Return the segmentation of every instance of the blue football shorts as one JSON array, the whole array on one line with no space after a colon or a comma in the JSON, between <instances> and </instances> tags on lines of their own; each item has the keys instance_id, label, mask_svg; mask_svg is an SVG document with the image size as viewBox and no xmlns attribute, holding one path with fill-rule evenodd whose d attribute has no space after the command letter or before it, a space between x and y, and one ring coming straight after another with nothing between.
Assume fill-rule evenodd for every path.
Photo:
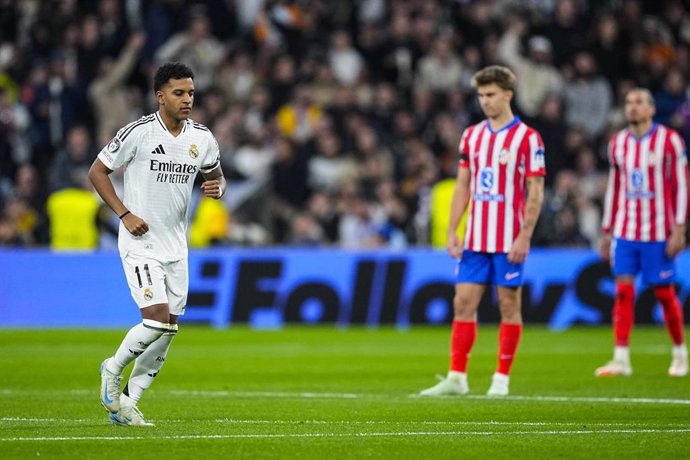
<instances>
[{"instance_id":1,"label":"blue football shorts","mask_svg":"<svg viewBox=\"0 0 690 460\"><path fill-rule=\"evenodd\" d=\"M458 263L456 270L456 283L494 284L498 286L513 287L520 287L523 283L524 263L514 264L509 262L506 253L489 253L464 250L461 260Z\"/></svg>"},{"instance_id":2,"label":"blue football shorts","mask_svg":"<svg viewBox=\"0 0 690 460\"><path fill-rule=\"evenodd\" d=\"M644 283L651 285L661 285L673 283L675 276L675 263L673 259L668 257L665 252L666 242L643 242L633 241L616 238L613 242L611 250L612 264L612 269L614 276L622 276L626 275L635 276L641 272Z\"/></svg>"}]
</instances>

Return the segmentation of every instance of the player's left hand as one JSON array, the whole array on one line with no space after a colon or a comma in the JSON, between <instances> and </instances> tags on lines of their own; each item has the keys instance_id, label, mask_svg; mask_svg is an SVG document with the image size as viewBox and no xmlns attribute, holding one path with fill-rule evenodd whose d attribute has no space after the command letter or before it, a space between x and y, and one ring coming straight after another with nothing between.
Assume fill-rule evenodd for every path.
<instances>
[{"instance_id":1,"label":"player's left hand","mask_svg":"<svg viewBox=\"0 0 690 460\"><path fill-rule=\"evenodd\" d=\"M674 258L679 252L685 248L686 242L685 229L680 227L675 227L667 241L665 250L667 257Z\"/></svg>"},{"instance_id":2,"label":"player's left hand","mask_svg":"<svg viewBox=\"0 0 690 460\"><path fill-rule=\"evenodd\" d=\"M514 241L510 251L507 256L509 262L513 264L518 264L524 262L530 249L530 239L525 235L521 232Z\"/></svg>"},{"instance_id":3,"label":"player's left hand","mask_svg":"<svg viewBox=\"0 0 690 460\"><path fill-rule=\"evenodd\" d=\"M201 188L203 194L208 197L216 199L220 198L222 195L221 185L219 180L214 179L212 180L207 180L202 183Z\"/></svg>"}]
</instances>

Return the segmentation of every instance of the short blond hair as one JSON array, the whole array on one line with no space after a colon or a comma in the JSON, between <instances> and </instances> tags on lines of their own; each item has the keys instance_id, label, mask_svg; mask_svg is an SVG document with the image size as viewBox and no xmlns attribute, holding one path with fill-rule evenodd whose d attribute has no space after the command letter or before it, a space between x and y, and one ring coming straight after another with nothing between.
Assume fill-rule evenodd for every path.
<instances>
[{"instance_id":1,"label":"short blond hair","mask_svg":"<svg viewBox=\"0 0 690 460\"><path fill-rule=\"evenodd\" d=\"M514 91L516 82L516 76L510 69L504 66L492 65L482 69L475 73L471 81L472 87L476 89L480 86L495 84L504 90Z\"/></svg>"}]
</instances>

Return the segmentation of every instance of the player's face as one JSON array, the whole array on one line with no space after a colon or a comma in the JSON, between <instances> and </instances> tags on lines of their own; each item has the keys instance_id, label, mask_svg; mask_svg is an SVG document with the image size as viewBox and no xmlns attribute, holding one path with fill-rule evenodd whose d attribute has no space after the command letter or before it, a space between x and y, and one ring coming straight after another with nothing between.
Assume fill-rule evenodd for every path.
<instances>
[{"instance_id":1,"label":"player's face","mask_svg":"<svg viewBox=\"0 0 690 460\"><path fill-rule=\"evenodd\" d=\"M188 119L190 115L194 100L195 89L192 78L185 78L183 79L171 79L158 91L157 96L160 107L165 110L168 115L174 119L179 121Z\"/></svg>"},{"instance_id":2,"label":"player's face","mask_svg":"<svg viewBox=\"0 0 690 460\"><path fill-rule=\"evenodd\" d=\"M494 83L490 83L492 84L479 86L477 90L478 97L481 108L484 114L488 118L499 118L510 110L510 102L512 98L513 92L509 90L505 90Z\"/></svg>"},{"instance_id":3,"label":"player's face","mask_svg":"<svg viewBox=\"0 0 690 460\"><path fill-rule=\"evenodd\" d=\"M646 123L650 121L654 115L655 109L647 94L641 91L632 91L627 94L625 101L625 115L627 122L633 125Z\"/></svg>"}]
</instances>

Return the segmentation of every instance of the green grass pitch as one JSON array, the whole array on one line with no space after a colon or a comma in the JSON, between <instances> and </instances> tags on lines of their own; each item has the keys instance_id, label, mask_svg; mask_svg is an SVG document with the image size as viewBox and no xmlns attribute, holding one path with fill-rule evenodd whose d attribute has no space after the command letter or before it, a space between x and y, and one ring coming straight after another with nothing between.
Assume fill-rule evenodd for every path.
<instances>
[{"instance_id":1,"label":"green grass pitch","mask_svg":"<svg viewBox=\"0 0 690 460\"><path fill-rule=\"evenodd\" d=\"M662 327L634 329L632 378L595 378L592 371L611 356L612 334L609 328L577 328L558 333L536 326L526 327L511 379L511 397L493 400L484 396L495 367L497 340L496 327L481 327L469 367L470 397L426 399L414 396L418 391L435 383L434 375L447 370L449 327L417 327L409 330L319 327L293 327L276 331L255 331L241 327L219 330L194 326L182 326L157 381L140 402L141 411L157 426L149 428L111 426L98 399L100 361L115 350L125 330L0 330L0 458L190 459L241 458L392 458L396 459L451 458L687 458L690 451L690 378L673 379L665 375L670 361L670 342Z\"/></svg>"}]
</instances>

